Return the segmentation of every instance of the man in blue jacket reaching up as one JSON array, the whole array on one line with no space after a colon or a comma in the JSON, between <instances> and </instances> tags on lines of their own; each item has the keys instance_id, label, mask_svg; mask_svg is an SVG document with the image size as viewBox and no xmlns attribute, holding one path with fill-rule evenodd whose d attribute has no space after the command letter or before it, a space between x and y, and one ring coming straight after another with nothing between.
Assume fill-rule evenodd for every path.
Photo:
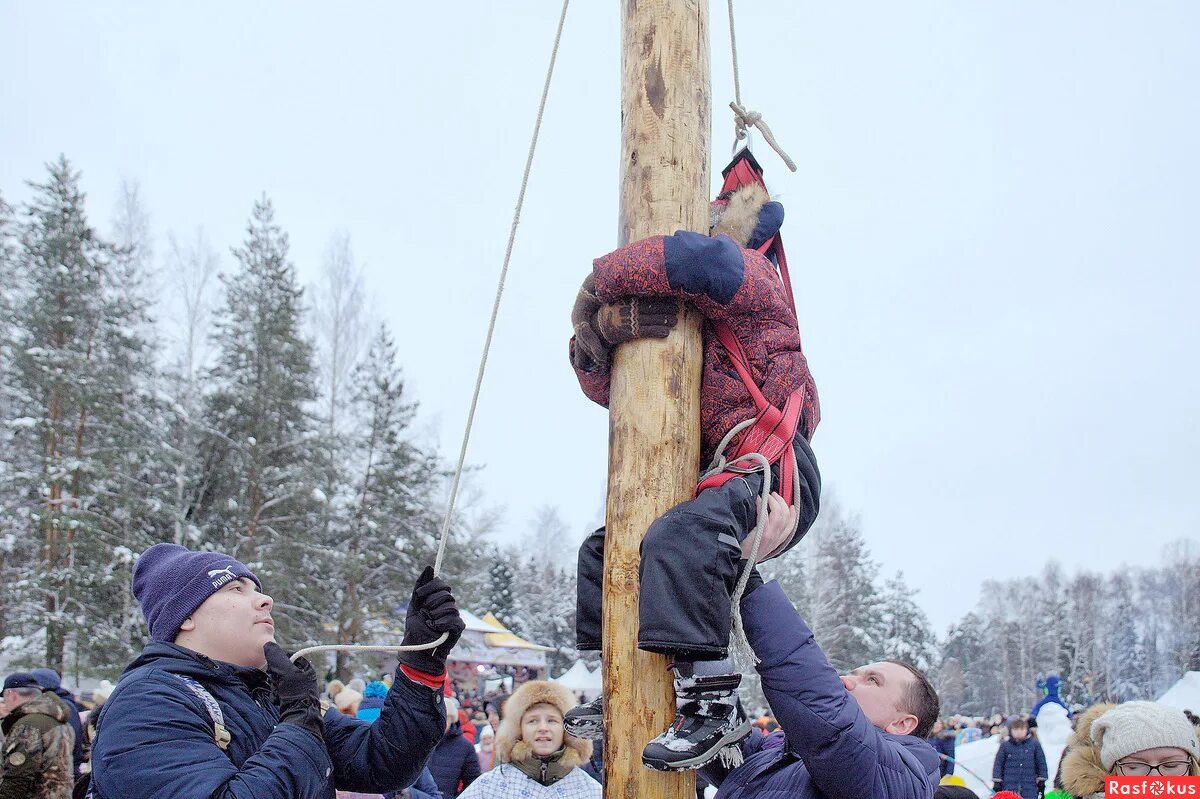
<instances>
[{"instance_id":1,"label":"man in blue jacket reaching up","mask_svg":"<svg viewBox=\"0 0 1200 799\"><path fill-rule=\"evenodd\" d=\"M940 700L927 679L914 667L895 661L874 662L839 677L814 639L812 632L775 581L766 584L753 572L740 606L747 637L758 658L762 689L784 734L750 737L741 743L744 763L730 770L717 759L701 770L702 775L718 788L717 799L788 796L797 799L932 799L939 777L939 756L926 740L937 718ZM770 516L761 547L771 552L771 536L789 525L772 524Z\"/></svg>"},{"instance_id":2,"label":"man in blue jacket reaching up","mask_svg":"<svg viewBox=\"0 0 1200 799\"><path fill-rule=\"evenodd\" d=\"M191 551L173 544L158 544L144 551L135 567L132 584L153 640L128 667L100 713L93 750L90 795L97 799L334 799L335 788L368 793L399 791L417 779L444 729L445 659L464 628L449 586L427 568L417 581L409 607L403 644L427 644L447 632L448 638L435 649L400 652L397 675L374 724L332 712L322 714L316 674L303 657L294 663L274 641L273 604L252 570L227 554Z\"/></svg>"}]
</instances>

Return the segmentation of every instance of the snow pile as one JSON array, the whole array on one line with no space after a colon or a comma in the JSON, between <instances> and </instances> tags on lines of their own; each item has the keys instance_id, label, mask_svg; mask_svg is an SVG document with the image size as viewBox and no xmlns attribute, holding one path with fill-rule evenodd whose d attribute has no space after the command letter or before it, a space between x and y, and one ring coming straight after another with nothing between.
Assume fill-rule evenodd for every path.
<instances>
[{"instance_id":1,"label":"snow pile","mask_svg":"<svg viewBox=\"0 0 1200 799\"><path fill-rule=\"evenodd\" d=\"M1181 709L1189 710L1195 713L1200 713L1200 671L1192 671L1184 674L1181 679L1158 699L1160 703Z\"/></svg>"},{"instance_id":2,"label":"snow pile","mask_svg":"<svg viewBox=\"0 0 1200 799\"><path fill-rule=\"evenodd\" d=\"M1000 735L957 746L955 756L956 762L954 772L965 780L969 788L980 797L991 797L992 768L1001 740ZM1052 783L1063 751L1072 732L1071 722L1067 717L1067 711L1056 704L1047 704L1038 714L1038 738L1045 754L1048 767L1048 785Z\"/></svg>"}]
</instances>

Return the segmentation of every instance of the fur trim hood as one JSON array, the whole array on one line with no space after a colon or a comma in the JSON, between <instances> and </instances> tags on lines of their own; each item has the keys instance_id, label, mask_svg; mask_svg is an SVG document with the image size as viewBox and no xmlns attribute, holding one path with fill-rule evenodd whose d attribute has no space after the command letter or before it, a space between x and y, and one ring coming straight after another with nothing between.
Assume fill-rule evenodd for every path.
<instances>
[{"instance_id":1,"label":"fur trim hood","mask_svg":"<svg viewBox=\"0 0 1200 799\"><path fill-rule=\"evenodd\" d=\"M1102 764L1100 746L1091 736L1092 725L1098 718L1117 705L1110 703L1091 706L1076 718L1075 732L1068 741L1068 746L1063 755L1060 768L1063 787L1072 797L1104 796L1104 780L1108 773ZM1191 774L1200 776L1200 766L1193 760Z\"/></svg>"},{"instance_id":2,"label":"fur trim hood","mask_svg":"<svg viewBox=\"0 0 1200 799\"><path fill-rule=\"evenodd\" d=\"M571 691L558 683L540 680L523 683L504 703L501 723L496 733L495 752L500 762L507 763L517 760L525 760L532 756L531 748L521 740L521 718L527 710L537 704L548 704L554 706L564 715L578 704ZM588 761L592 752L592 742L564 734L565 751L560 762L565 766L572 768L580 766Z\"/></svg>"},{"instance_id":3,"label":"fur trim hood","mask_svg":"<svg viewBox=\"0 0 1200 799\"><path fill-rule=\"evenodd\" d=\"M766 189L758 183L750 183L733 191L725 202L718 200L711 204L710 209L712 220L711 236L726 235L742 246L746 246L755 230L759 220L759 213L770 197Z\"/></svg>"}]
</instances>

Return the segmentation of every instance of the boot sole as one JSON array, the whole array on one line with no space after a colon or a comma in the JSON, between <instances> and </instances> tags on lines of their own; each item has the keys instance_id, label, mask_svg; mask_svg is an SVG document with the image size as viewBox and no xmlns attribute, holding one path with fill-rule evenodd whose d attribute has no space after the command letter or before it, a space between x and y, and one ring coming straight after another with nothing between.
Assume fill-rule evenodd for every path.
<instances>
[{"instance_id":1,"label":"boot sole","mask_svg":"<svg viewBox=\"0 0 1200 799\"><path fill-rule=\"evenodd\" d=\"M717 758L722 748L741 741L750 733L753 727L752 722L748 719L738 727L726 735L715 745L702 754L685 760L668 761L650 758L643 754L642 761L646 767L659 771L679 771L694 770L702 767Z\"/></svg>"},{"instance_id":2,"label":"boot sole","mask_svg":"<svg viewBox=\"0 0 1200 799\"><path fill-rule=\"evenodd\" d=\"M586 740L599 740L603 735L603 725L602 718L590 719L572 720L564 724L564 732L574 737Z\"/></svg>"}]
</instances>

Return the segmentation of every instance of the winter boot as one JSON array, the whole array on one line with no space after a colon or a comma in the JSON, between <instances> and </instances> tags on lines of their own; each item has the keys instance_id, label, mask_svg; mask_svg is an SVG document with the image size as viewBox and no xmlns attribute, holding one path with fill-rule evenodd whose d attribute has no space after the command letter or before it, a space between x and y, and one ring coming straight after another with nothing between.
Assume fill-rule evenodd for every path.
<instances>
[{"instance_id":1,"label":"winter boot","mask_svg":"<svg viewBox=\"0 0 1200 799\"><path fill-rule=\"evenodd\" d=\"M647 767L662 771L675 771L699 768L721 755L731 767L740 763L741 753L738 743L750 733L752 726L742 709L735 692L741 681L741 674L682 677L677 674L675 681L677 715L669 729L649 743L643 751L642 761Z\"/></svg>"},{"instance_id":2,"label":"winter boot","mask_svg":"<svg viewBox=\"0 0 1200 799\"><path fill-rule=\"evenodd\" d=\"M564 717L564 731L568 734L580 739L593 740L601 740L603 733L603 695L589 702L578 706L568 711Z\"/></svg>"}]
</instances>

